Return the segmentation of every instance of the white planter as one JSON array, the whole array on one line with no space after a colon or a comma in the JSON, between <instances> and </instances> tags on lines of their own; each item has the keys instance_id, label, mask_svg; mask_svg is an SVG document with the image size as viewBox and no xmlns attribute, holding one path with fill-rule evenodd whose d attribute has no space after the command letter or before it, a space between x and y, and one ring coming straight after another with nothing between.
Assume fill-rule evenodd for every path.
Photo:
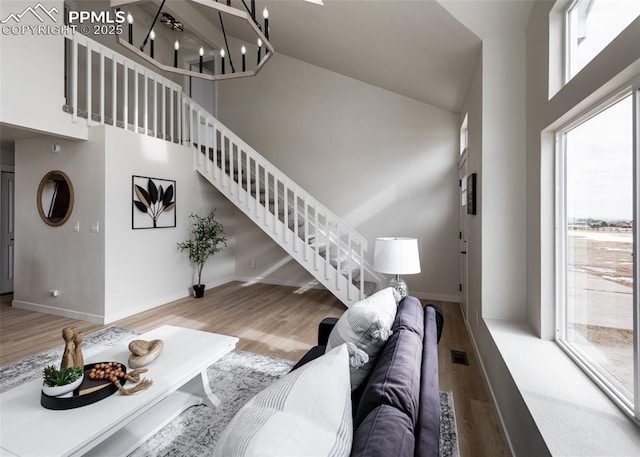
<instances>
[{"instance_id":1,"label":"white planter","mask_svg":"<svg viewBox=\"0 0 640 457\"><path fill-rule=\"evenodd\" d=\"M74 390L82 383L84 377L83 373L77 380L67 385L50 387L43 384L42 388L42 392L48 396L61 397L68 397L72 396Z\"/></svg>"}]
</instances>

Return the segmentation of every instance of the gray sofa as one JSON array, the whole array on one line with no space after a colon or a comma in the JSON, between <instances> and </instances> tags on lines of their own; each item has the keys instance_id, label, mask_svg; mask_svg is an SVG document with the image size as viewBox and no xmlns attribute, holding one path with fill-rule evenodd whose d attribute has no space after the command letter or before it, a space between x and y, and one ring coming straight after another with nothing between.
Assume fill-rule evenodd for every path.
<instances>
[{"instance_id":1,"label":"gray sofa","mask_svg":"<svg viewBox=\"0 0 640 457\"><path fill-rule=\"evenodd\" d=\"M438 347L444 322L442 310L434 304L423 307L415 297L406 297L399 304L391 335L387 341L367 381L352 394L354 435L351 456L376 457L410 457L439 456L440 420L440 403L438 373ZM319 326L318 345L312 349L294 366L293 370L323 354L331 330L337 319L328 317Z\"/></svg>"}]
</instances>

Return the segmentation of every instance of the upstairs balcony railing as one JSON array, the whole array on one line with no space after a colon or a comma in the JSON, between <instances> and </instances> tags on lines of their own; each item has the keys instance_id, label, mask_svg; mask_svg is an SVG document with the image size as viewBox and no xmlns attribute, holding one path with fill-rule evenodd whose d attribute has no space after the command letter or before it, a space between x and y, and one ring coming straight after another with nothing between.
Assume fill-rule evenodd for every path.
<instances>
[{"instance_id":1,"label":"upstairs balcony railing","mask_svg":"<svg viewBox=\"0 0 640 457\"><path fill-rule=\"evenodd\" d=\"M85 122L90 126L104 124L112 125L170 141L181 142L181 111L182 89L181 85L152 71L146 67L79 33L75 33L65 36L66 74L66 104L64 109L71 113L73 122Z\"/></svg>"}]
</instances>

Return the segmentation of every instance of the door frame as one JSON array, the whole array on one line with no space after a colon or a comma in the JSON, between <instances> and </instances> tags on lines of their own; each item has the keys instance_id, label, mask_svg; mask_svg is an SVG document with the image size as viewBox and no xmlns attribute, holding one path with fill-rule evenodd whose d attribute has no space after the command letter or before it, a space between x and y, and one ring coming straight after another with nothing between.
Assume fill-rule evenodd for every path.
<instances>
[{"instance_id":1,"label":"door frame","mask_svg":"<svg viewBox=\"0 0 640 457\"><path fill-rule=\"evenodd\" d=\"M15 166L11 165L0 165L0 177L4 173L14 173L14 200L13 204L14 212L14 239L15 237ZM2 202L4 201L2 195L2 187L0 184L0 214L2 214L3 208L1 208ZM0 258L0 262L2 262L2 265L7 265L8 259ZM8 293L13 292L13 287L11 287L11 290L0 290L0 293ZM2 239L4 235L0 232L0 244L4 243L5 239ZM15 248L14 250L13 262L15 266ZM2 250L0 250L0 254L4 255Z\"/></svg>"},{"instance_id":2,"label":"door frame","mask_svg":"<svg viewBox=\"0 0 640 457\"><path fill-rule=\"evenodd\" d=\"M458 204L459 212L459 254L460 276L460 304L464 319L468 322L468 264L469 240L469 221L466 204L466 195L463 194L463 190L466 185L466 181L468 174L468 155L466 147L460 156L458 163L459 191L459 200Z\"/></svg>"}]
</instances>

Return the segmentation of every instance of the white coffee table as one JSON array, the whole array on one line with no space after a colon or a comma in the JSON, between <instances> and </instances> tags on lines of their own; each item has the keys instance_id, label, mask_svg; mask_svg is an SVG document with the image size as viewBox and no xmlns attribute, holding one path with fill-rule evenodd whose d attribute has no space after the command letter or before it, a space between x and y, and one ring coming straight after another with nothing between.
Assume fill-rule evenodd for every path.
<instances>
[{"instance_id":1,"label":"white coffee table","mask_svg":"<svg viewBox=\"0 0 640 457\"><path fill-rule=\"evenodd\" d=\"M210 405L219 403L209 386L206 368L234 349L238 338L166 325L134 338L147 340L160 339L165 343L160 357L147 366L149 371L142 376L153 380L153 385L149 389L130 396L123 396L116 393L102 401L75 409L57 411L43 408L40 404L41 379L33 380L0 395L0 455L27 457L40 456L96 455L109 456L127 455L189 406L205 403ZM108 361L127 362L129 354L127 341L88 358L85 363Z\"/></svg>"}]
</instances>

